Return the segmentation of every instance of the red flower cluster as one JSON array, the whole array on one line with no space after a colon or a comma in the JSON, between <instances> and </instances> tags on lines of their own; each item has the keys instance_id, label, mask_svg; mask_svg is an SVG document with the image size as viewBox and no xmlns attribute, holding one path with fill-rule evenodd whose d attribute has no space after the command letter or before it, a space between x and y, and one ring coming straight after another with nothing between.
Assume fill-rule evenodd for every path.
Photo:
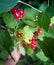
<instances>
[{"instance_id":1,"label":"red flower cluster","mask_svg":"<svg viewBox=\"0 0 54 65\"><path fill-rule=\"evenodd\" d=\"M22 9L19 10L15 8L14 7L11 11L11 12L15 19L20 19L24 14L24 10Z\"/></svg>"},{"instance_id":2,"label":"red flower cluster","mask_svg":"<svg viewBox=\"0 0 54 65\"><path fill-rule=\"evenodd\" d=\"M35 36L34 35L30 41L29 39L30 43L29 45L32 49L33 50L37 49L36 48L36 42L35 44L36 40ZM22 47L26 48L27 43L25 43L21 45L24 46Z\"/></svg>"},{"instance_id":3,"label":"red flower cluster","mask_svg":"<svg viewBox=\"0 0 54 65\"><path fill-rule=\"evenodd\" d=\"M33 49L31 50L34 50L36 49L36 39L34 35L30 41L29 39L30 43L31 44L27 44ZM27 43L25 43L21 45L24 46L22 47L26 48Z\"/></svg>"},{"instance_id":4,"label":"red flower cluster","mask_svg":"<svg viewBox=\"0 0 54 65\"><path fill-rule=\"evenodd\" d=\"M36 48L36 39L34 35L30 41L29 39L30 44L29 44L26 42L23 44L22 45L25 49L27 44L30 46L31 46L32 50L35 50ZM23 34L22 34L20 30L18 30L17 36L18 38L22 37Z\"/></svg>"},{"instance_id":5,"label":"red flower cluster","mask_svg":"<svg viewBox=\"0 0 54 65\"><path fill-rule=\"evenodd\" d=\"M35 44L36 40L35 36L34 35L30 41L32 43L30 45L33 50L37 49L36 48L36 42Z\"/></svg>"},{"instance_id":6,"label":"red flower cluster","mask_svg":"<svg viewBox=\"0 0 54 65\"><path fill-rule=\"evenodd\" d=\"M22 34L20 30L18 30L17 35L18 38L22 37Z\"/></svg>"},{"instance_id":7,"label":"red flower cluster","mask_svg":"<svg viewBox=\"0 0 54 65\"><path fill-rule=\"evenodd\" d=\"M38 35L41 33L41 28L37 28L39 29L34 33Z\"/></svg>"}]
</instances>

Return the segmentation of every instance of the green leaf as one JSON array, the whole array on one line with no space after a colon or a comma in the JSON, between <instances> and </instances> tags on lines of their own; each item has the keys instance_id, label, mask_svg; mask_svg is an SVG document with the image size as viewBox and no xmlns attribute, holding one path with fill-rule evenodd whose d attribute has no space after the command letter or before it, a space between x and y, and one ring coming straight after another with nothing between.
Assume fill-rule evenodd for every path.
<instances>
[{"instance_id":1,"label":"green leaf","mask_svg":"<svg viewBox=\"0 0 54 65\"><path fill-rule=\"evenodd\" d=\"M49 37L54 38L54 28L50 28L49 27L48 32L44 30L42 30L42 32L38 35L38 39L42 41L43 41L45 36Z\"/></svg>"},{"instance_id":2,"label":"green leaf","mask_svg":"<svg viewBox=\"0 0 54 65\"><path fill-rule=\"evenodd\" d=\"M34 27L30 27L32 32L34 33L35 32L38 30L38 26Z\"/></svg>"},{"instance_id":3,"label":"green leaf","mask_svg":"<svg viewBox=\"0 0 54 65\"><path fill-rule=\"evenodd\" d=\"M48 6L46 3L45 1L44 4L43 2L39 8L42 12L46 12L45 11Z\"/></svg>"},{"instance_id":4,"label":"green leaf","mask_svg":"<svg viewBox=\"0 0 54 65\"><path fill-rule=\"evenodd\" d=\"M33 20L36 20L36 17L37 11L31 8L25 8L25 13L22 19L23 19L23 22L31 26L35 27L36 26L36 22Z\"/></svg>"},{"instance_id":5,"label":"green leaf","mask_svg":"<svg viewBox=\"0 0 54 65\"><path fill-rule=\"evenodd\" d=\"M45 37L44 40L45 41L39 41L39 44L42 49L47 57L49 57L54 63L54 39L49 37Z\"/></svg>"},{"instance_id":6,"label":"green leaf","mask_svg":"<svg viewBox=\"0 0 54 65\"><path fill-rule=\"evenodd\" d=\"M26 39L31 39L33 35L33 33L30 28L29 26L25 26L23 29L24 33Z\"/></svg>"},{"instance_id":7,"label":"green leaf","mask_svg":"<svg viewBox=\"0 0 54 65\"><path fill-rule=\"evenodd\" d=\"M3 16L3 20L5 23L7 27L11 28L15 28L15 27L17 24L17 22L12 15L8 13L4 13Z\"/></svg>"},{"instance_id":8,"label":"green leaf","mask_svg":"<svg viewBox=\"0 0 54 65\"><path fill-rule=\"evenodd\" d=\"M18 0L0 0L0 13L7 12L8 11L15 6L18 2Z\"/></svg>"},{"instance_id":9,"label":"green leaf","mask_svg":"<svg viewBox=\"0 0 54 65\"><path fill-rule=\"evenodd\" d=\"M2 50L0 54L0 58L7 59L9 55L9 54L6 50Z\"/></svg>"},{"instance_id":10,"label":"green leaf","mask_svg":"<svg viewBox=\"0 0 54 65\"><path fill-rule=\"evenodd\" d=\"M54 28L52 28L47 31L49 32L45 32L45 35L48 37L54 38Z\"/></svg>"},{"instance_id":11,"label":"green leaf","mask_svg":"<svg viewBox=\"0 0 54 65\"><path fill-rule=\"evenodd\" d=\"M54 15L51 19L51 24L54 24Z\"/></svg>"},{"instance_id":12,"label":"green leaf","mask_svg":"<svg viewBox=\"0 0 54 65\"><path fill-rule=\"evenodd\" d=\"M48 59L44 54L42 50L40 51L35 55L39 58L39 59L45 62L49 60Z\"/></svg>"},{"instance_id":13,"label":"green leaf","mask_svg":"<svg viewBox=\"0 0 54 65\"><path fill-rule=\"evenodd\" d=\"M0 61L0 65L4 65L4 62L2 61Z\"/></svg>"},{"instance_id":14,"label":"green leaf","mask_svg":"<svg viewBox=\"0 0 54 65\"><path fill-rule=\"evenodd\" d=\"M37 11L31 8L25 8L25 15L24 13L23 19L27 20L25 19L27 19L32 21L36 19L36 17Z\"/></svg>"},{"instance_id":15,"label":"green leaf","mask_svg":"<svg viewBox=\"0 0 54 65\"><path fill-rule=\"evenodd\" d=\"M39 0L34 0L31 2L28 3L32 5L32 6L39 7L40 5L40 4Z\"/></svg>"},{"instance_id":16,"label":"green leaf","mask_svg":"<svg viewBox=\"0 0 54 65\"><path fill-rule=\"evenodd\" d=\"M50 7L50 5L45 11L45 12L40 14L38 18L38 22L39 26L43 28L47 31L49 27L50 22L50 18L54 16L54 7Z\"/></svg>"},{"instance_id":17,"label":"green leaf","mask_svg":"<svg viewBox=\"0 0 54 65\"><path fill-rule=\"evenodd\" d=\"M9 53L12 59L13 59L12 54L11 56L11 52L13 49L13 42L10 36L8 31L6 30L0 30L0 43L5 50Z\"/></svg>"},{"instance_id":18,"label":"green leaf","mask_svg":"<svg viewBox=\"0 0 54 65\"><path fill-rule=\"evenodd\" d=\"M9 48L13 46L13 42L7 30L0 30L0 44L4 47L8 49L11 49Z\"/></svg>"},{"instance_id":19,"label":"green leaf","mask_svg":"<svg viewBox=\"0 0 54 65\"><path fill-rule=\"evenodd\" d=\"M32 55L34 52L30 46L28 45L27 44L26 51L27 55L32 56Z\"/></svg>"},{"instance_id":20,"label":"green leaf","mask_svg":"<svg viewBox=\"0 0 54 65\"><path fill-rule=\"evenodd\" d=\"M19 45L19 49L20 53L24 56L25 55L25 51L24 47L20 44Z\"/></svg>"},{"instance_id":21,"label":"green leaf","mask_svg":"<svg viewBox=\"0 0 54 65\"><path fill-rule=\"evenodd\" d=\"M41 13L38 18L38 23L40 27L47 31L48 31L49 26L50 22L50 16L49 18L48 14L44 13Z\"/></svg>"},{"instance_id":22,"label":"green leaf","mask_svg":"<svg viewBox=\"0 0 54 65\"><path fill-rule=\"evenodd\" d=\"M44 32L44 31L42 31L38 36L38 40L39 38L42 42L44 35L45 37Z\"/></svg>"},{"instance_id":23,"label":"green leaf","mask_svg":"<svg viewBox=\"0 0 54 65\"><path fill-rule=\"evenodd\" d=\"M50 18L54 16L54 7L50 7L50 6L46 9L45 13L46 11L46 15L47 13Z\"/></svg>"},{"instance_id":24,"label":"green leaf","mask_svg":"<svg viewBox=\"0 0 54 65\"><path fill-rule=\"evenodd\" d=\"M23 20L24 23L30 26L35 27L37 26L35 21L27 20Z\"/></svg>"}]
</instances>

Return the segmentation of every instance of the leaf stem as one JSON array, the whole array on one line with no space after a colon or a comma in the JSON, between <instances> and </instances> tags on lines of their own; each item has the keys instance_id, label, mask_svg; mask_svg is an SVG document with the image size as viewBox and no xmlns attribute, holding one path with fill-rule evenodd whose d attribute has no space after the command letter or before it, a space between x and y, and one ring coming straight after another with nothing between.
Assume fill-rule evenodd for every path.
<instances>
[{"instance_id":1,"label":"leaf stem","mask_svg":"<svg viewBox=\"0 0 54 65\"><path fill-rule=\"evenodd\" d=\"M28 6L41 13L42 11L26 3L21 1L17 1Z\"/></svg>"}]
</instances>

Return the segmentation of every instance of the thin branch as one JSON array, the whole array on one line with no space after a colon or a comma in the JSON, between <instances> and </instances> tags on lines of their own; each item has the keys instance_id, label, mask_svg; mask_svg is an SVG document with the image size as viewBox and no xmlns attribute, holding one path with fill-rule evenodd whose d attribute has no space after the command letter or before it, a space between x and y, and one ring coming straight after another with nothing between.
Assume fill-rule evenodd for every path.
<instances>
[{"instance_id":1,"label":"thin branch","mask_svg":"<svg viewBox=\"0 0 54 65\"><path fill-rule=\"evenodd\" d=\"M6 27L0 24L0 28L6 30ZM10 34L14 34L13 33L9 28L8 31Z\"/></svg>"},{"instance_id":2,"label":"thin branch","mask_svg":"<svg viewBox=\"0 0 54 65\"><path fill-rule=\"evenodd\" d=\"M0 28L4 29L5 31L6 27L0 24Z\"/></svg>"},{"instance_id":3,"label":"thin branch","mask_svg":"<svg viewBox=\"0 0 54 65\"><path fill-rule=\"evenodd\" d=\"M26 3L21 1L17 1L28 6L41 13L42 11Z\"/></svg>"},{"instance_id":4,"label":"thin branch","mask_svg":"<svg viewBox=\"0 0 54 65\"><path fill-rule=\"evenodd\" d=\"M49 5L49 0L48 1L48 7Z\"/></svg>"}]
</instances>

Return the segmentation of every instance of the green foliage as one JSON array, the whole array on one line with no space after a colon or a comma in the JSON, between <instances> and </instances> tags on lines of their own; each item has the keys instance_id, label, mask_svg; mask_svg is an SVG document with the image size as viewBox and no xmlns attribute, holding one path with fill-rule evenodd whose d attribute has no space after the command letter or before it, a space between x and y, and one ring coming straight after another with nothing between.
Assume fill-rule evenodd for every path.
<instances>
[{"instance_id":1,"label":"green foliage","mask_svg":"<svg viewBox=\"0 0 54 65\"><path fill-rule=\"evenodd\" d=\"M48 6L46 2L44 2L44 4L43 2L39 8L42 12L46 12L45 11Z\"/></svg>"},{"instance_id":2,"label":"green foliage","mask_svg":"<svg viewBox=\"0 0 54 65\"><path fill-rule=\"evenodd\" d=\"M37 11L32 9L33 8L25 8L25 14L23 18L24 19L26 19L27 21L27 19L32 21L36 19L35 18ZM31 15L31 13L32 13L32 14Z\"/></svg>"},{"instance_id":3,"label":"green foliage","mask_svg":"<svg viewBox=\"0 0 54 65\"><path fill-rule=\"evenodd\" d=\"M41 13L38 18L38 23L40 27L47 31L48 31L49 26L50 22L50 18L47 13ZM47 24L46 25L46 23L47 23Z\"/></svg>"},{"instance_id":4,"label":"green foliage","mask_svg":"<svg viewBox=\"0 0 54 65\"><path fill-rule=\"evenodd\" d=\"M27 44L26 52L30 57L34 52L30 46L28 45Z\"/></svg>"},{"instance_id":5,"label":"green foliage","mask_svg":"<svg viewBox=\"0 0 54 65\"><path fill-rule=\"evenodd\" d=\"M44 30L38 35L38 39L43 40L43 38L45 35L45 31Z\"/></svg>"},{"instance_id":6,"label":"green foliage","mask_svg":"<svg viewBox=\"0 0 54 65\"><path fill-rule=\"evenodd\" d=\"M4 65L4 62L2 61L0 61L0 65Z\"/></svg>"},{"instance_id":7,"label":"green foliage","mask_svg":"<svg viewBox=\"0 0 54 65\"><path fill-rule=\"evenodd\" d=\"M13 50L13 42L7 30L2 30L1 28L0 33L0 42L1 48L3 48L2 52L4 50L5 50L9 53L8 54L12 55L11 54L10 52ZM4 55L4 52L3 53ZM4 56L3 55L3 57L4 57ZM11 55L11 57L12 57L12 56Z\"/></svg>"},{"instance_id":8,"label":"green foliage","mask_svg":"<svg viewBox=\"0 0 54 65\"><path fill-rule=\"evenodd\" d=\"M49 28L47 33L45 30L41 30L43 31L38 35L38 39L40 39L42 41L45 36L49 37L54 38L54 28Z\"/></svg>"},{"instance_id":9,"label":"green foliage","mask_svg":"<svg viewBox=\"0 0 54 65\"><path fill-rule=\"evenodd\" d=\"M0 0L0 13L7 12L8 11L15 6L18 2L18 0Z\"/></svg>"},{"instance_id":10,"label":"green foliage","mask_svg":"<svg viewBox=\"0 0 54 65\"><path fill-rule=\"evenodd\" d=\"M27 57L29 56L29 58L27 61L27 59L25 56L26 59L26 60L24 59L23 62L24 60L25 64L23 63L23 65L25 65L27 62L29 64L26 65L46 65L49 64L47 65L52 65L51 62L47 62L47 61L49 61L48 57L51 59L49 60L54 62L54 43L53 45L54 41L54 6L53 8L54 4L54 0L43 0L45 1L41 0L24 0L20 1L21 3L17 4L19 1L20 0L4 0L6 1L1 0L0 3L0 29L1 27L0 32L0 58L5 59L7 58L9 54L10 54L10 55L12 58L13 60L12 54L11 56L11 51L12 51L14 46L17 46L15 47L19 48L20 52L23 56L24 57L24 56L28 55ZM17 20L15 20L13 16L10 11L11 11L11 10L14 6L18 9L24 9L25 13L24 11L24 16ZM32 39L32 44L33 42L32 36L33 37L34 35L36 39L36 43L35 43L37 47L35 48L37 49L33 50L32 49L29 43L27 43L31 41L28 41ZM38 31L38 27L40 27L42 31L40 34L36 34L37 31L38 33L41 31ZM22 45L22 44L26 44L27 45L25 49ZM53 27L51 28L49 28L50 23L51 24L53 24ZM23 1L27 2L27 3L21 2ZM5 30L3 30L3 27L5 27ZM19 37L15 35L19 34ZM15 14L16 14L16 12L12 13ZM12 40L14 40L14 43L13 42ZM20 30L20 32L17 31ZM33 43L32 46L34 46ZM46 62L48 63L44 64ZM13 32L12 34L10 33ZM15 42L15 45L12 44L14 44ZM41 50L36 50L39 49ZM22 65L22 64L18 64L21 65ZM21 38L20 36L21 34ZM43 53L42 51L43 49ZM28 62L29 59L29 62L29 63ZM19 44L16 44L17 43ZM33 59L30 59L31 58Z\"/></svg>"},{"instance_id":11,"label":"green foliage","mask_svg":"<svg viewBox=\"0 0 54 65\"><path fill-rule=\"evenodd\" d=\"M13 44L13 42L7 30L0 30L0 44L3 45L4 48L10 49L10 48Z\"/></svg>"},{"instance_id":12,"label":"green foliage","mask_svg":"<svg viewBox=\"0 0 54 65\"><path fill-rule=\"evenodd\" d=\"M51 6L54 6L54 0L51 0Z\"/></svg>"},{"instance_id":13,"label":"green foliage","mask_svg":"<svg viewBox=\"0 0 54 65\"><path fill-rule=\"evenodd\" d=\"M11 28L15 28L17 24L17 22L12 15L13 14L5 13L3 15L3 20L7 27Z\"/></svg>"},{"instance_id":14,"label":"green foliage","mask_svg":"<svg viewBox=\"0 0 54 65\"><path fill-rule=\"evenodd\" d=\"M24 56L25 55L25 51L24 47L21 46L23 45L19 44L19 49L20 53Z\"/></svg>"},{"instance_id":15,"label":"green foliage","mask_svg":"<svg viewBox=\"0 0 54 65\"><path fill-rule=\"evenodd\" d=\"M54 7L50 7L46 8L45 12L40 14L38 18L38 23L40 27L47 31L49 27L50 22L51 22L50 18L54 16Z\"/></svg>"},{"instance_id":16,"label":"green foliage","mask_svg":"<svg viewBox=\"0 0 54 65\"><path fill-rule=\"evenodd\" d=\"M39 44L44 52L46 56L48 56L54 63L54 46L53 42L54 44L54 39L49 37L46 37L45 36L44 41L39 41Z\"/></svg>"},{"instance_id":17,"label":"green foliage","mask_svg":"<svg viewBox=\"0 0 54 65\"><path fill-rule=\"evenodd\" d=\"M45 13L46 11L46 15L47 13L50 18L54 16L54 7L50 6L46 9Z\"/></svg>"},{"instance_id":18,"label":"green foliage","mask_svg":"<svg viewBox=\"0 0 54 65\"><path fill-rule=\"evenodd\" d=\"M33 8L25 8L25 14L23 18L23 22L27 24L28 25L35 27L36 25L36 21L33 20L36 20L36 15L37 11L32 9Z\"/></svg>"},{"instance_id":19,"label":"green foliage","mask_svg":"<svg viewBox=\"0 0 54 65\"><path fill-rule=\"evenodd\" d=\"M33 35L33 34L29 26L25 26L23 29L24 33L26 39L31 39Z\"/></svg>"},{"instance_id":20,"label":"green foliage","mask_svg":"<svg viewBox=\"0 0 54 65\"><path fill-rule=\"evenodd\" d=\"M48 37L54 38L54 28L50 29L49 28L48 32L45 32L45 35Z\"/></svg>"},{"instance_id":21,"label":"green foliage","mask_svg":"<svg viewBox=\"0 0 54 65\"><path fill-rule=\"evenodd\" d=\"M9 54L7 51L8 50L3 49L0 53L0 58L7 60L6 59L8 58Z\"/></svg>"},{"instance_id":22,"label":"green foliage","mask_svg":"<svg viewBox=\"0 0 54 65\"><path fill-rule=\"evenodd\" d=\"M39 59L45 62L49 60L48 59L44 54L42 50L40 51L35 55L39 58Z\"/></svg>"},{"instance_id":23,"label":"green foliage","mask_svg":"<svg viewBox=\"0 0 54 65\"><path fill-rule=\"evenodd\" d=\"M54 24L54 16L52 17L51 18L51 24Z\"/></svg>"},{"instance_id":24,"label":"green foliage","mask_svg":"<svg viewBox=\"0 0 54 65\"><path fill-rule=\"evenodd\" d=\"M39 0L35 0L31 1L28 3L34 6L39 7L40 5L40 4Z\"/></svg>"},{"instance_id":25,"label":"green foliage","mask_svg":"<svg viewBox=\"0 0 54 65\"><path fill-rule=\"evenodd\" d=\"M30 26L35 27L36 27L36 22L34 21L27 20L23 20L24 23Z\"/></svg>"},{"instance_id":26,"label":"green foliage","mask_svg":"<svg viewBox=\"0 0 54 65\"><path fill-rule=\"evenodd\" d=\"M0 24L5 25L2 19L0 19Z\"/></svg>"}]
</instances>

